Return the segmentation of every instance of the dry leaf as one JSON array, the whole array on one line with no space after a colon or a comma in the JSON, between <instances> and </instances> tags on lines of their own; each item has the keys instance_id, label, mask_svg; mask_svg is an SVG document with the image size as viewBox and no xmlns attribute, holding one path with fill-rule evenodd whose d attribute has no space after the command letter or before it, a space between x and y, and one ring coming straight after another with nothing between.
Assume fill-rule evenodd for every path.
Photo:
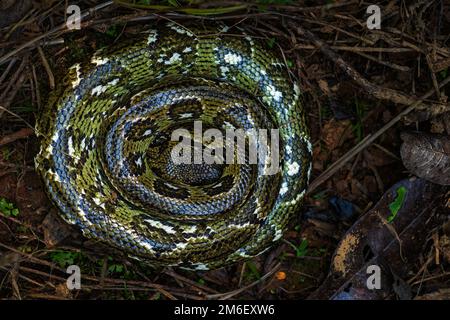
<instances>
[{"instance_id":1,"label":"dry leaf","mask_svg":"<svg viewBox=\"0 0 450 320\"><path fill-rule=\"evenodd\" d=\"M404 142L401 147L401 157L406 168L411 172L417 176L441 185L450 185L450 137L445 135L418 133L419 132L410 133L402 133L401 137Z\"/></svg>"}]
</instances>

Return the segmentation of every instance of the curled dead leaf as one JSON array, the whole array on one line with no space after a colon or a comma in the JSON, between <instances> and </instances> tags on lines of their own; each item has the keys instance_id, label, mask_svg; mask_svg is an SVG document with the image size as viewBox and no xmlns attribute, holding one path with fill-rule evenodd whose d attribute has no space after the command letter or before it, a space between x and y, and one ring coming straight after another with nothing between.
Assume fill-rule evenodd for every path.
<instances>
[{"instance_id":1,"label":"curled dead leaf","mask_svg":"<svg viewBox=\"0 0 450 320\"><path fill-rule=\"evenodd\" d=\"M404 141L401 147L401 157L406 168L411 172L419 177L441 185L450 185L450 136L436 134L432 134L413 132L408 133L406 132L401 135L402 140Z\"/></svg>"},{"instance_id":2,"label":"curled dead leaf","mask_svg":"<svg viewBox=\"0 0 450 320\"><path fill-rule=\"evenodd\" d=\"M329 120L323 127L322 135L325 143L327 147L330 151L335 149L344 142L345 136L344 136L349 128L351 124L350 120L343 120L339 121L334 119Z\"/></svg>"}]
</instances>

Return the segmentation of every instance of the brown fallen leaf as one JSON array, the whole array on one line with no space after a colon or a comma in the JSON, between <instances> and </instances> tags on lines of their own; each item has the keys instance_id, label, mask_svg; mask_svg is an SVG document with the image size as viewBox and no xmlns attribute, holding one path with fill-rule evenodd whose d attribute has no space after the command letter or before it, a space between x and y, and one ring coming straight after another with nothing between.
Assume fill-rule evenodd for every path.
<instances>
[{"instance_id":1,"label":"brown fallen leaf","mask_svg":"<svg viewBox=\"0 0 450 320\"><path fill-rule=\"evenodd\" d=\"M55 295L59 297L61 298L59 299L73 299L73 298L72 294L68 288L66 283L61 283L55 286Z\"/></svg>"},{"instance_id":2,"label":"brown fallen leaf","mask_svg":"<svg viewBox=\"0 0 450 320\"><path fill-rule=\"evenodd\" d=\"M442 185L450 185L450 136L435 134L420 133L416 132L406 133L401 133L401 137L404 142L401 147L401 157L406 168L411 172L417 176L435 183Z\"/></svg>"},{"instance_id":3,"label":"brown fallen leaf","mask_svg":"<svg viewBox=\"0 0 450 320\"><path fill-rule=\"evenodd\" d=\"M323 127L322 134L323 139L329 151L331 151L335 149L344 142L344 135L349 128L351 124L350 120L343 120L339 121L334 119L329 120Z\"/></svg>"}]
</instances>

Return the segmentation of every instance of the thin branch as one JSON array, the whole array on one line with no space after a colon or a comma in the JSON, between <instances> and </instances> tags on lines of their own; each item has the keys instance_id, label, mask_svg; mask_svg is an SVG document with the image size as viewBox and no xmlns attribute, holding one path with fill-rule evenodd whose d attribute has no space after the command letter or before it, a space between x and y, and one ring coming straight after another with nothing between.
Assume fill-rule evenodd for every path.
<instances>
[{"instance_id":1,"label":"thin branch","mask_svg":"<svg viewBox=\"0 0 450 320\"><path fill-rule=\"evenodd\" d=\"M406 115L412 111L420 105L426 99L430 97L435 93L435 89L432 88L425 94L400 113L381 128L378 131L371 135L366 136L363 140L345 154L328 168L317 178L311 183L308 189L308 193L310 193L327 180L339 170L350 160L356 155L367 147L371 144L380 136L389 129ZM448 77L439 84L439 89L450 83L450 77Z\"/></svg>"}]
</instances>

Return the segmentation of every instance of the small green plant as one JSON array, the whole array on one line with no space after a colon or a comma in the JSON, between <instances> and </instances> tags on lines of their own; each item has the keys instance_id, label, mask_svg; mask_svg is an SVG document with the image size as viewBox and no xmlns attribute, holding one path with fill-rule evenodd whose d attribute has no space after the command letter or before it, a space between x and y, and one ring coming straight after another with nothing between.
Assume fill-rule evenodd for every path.
<instances>
[{"instance_id":1,"label":"small green plant","mask_svg":"<svg viewBox=\"0 0 450 320\"><path fill-rule=\"evenodd\" d=\"M15 205L4 198L0 198L0 213L8 217L17 217L19 214L19 209L15 207Z\"/></svg>"},{"instance_id":2,"label":"small green plant","mask_svg":"<svg viewBox=\"0 0 450 320\"><path fill-rule=\"evenodd\" d=\"M28 227L23 225L19 225L18 227L17 225L17 232L20 233L25 233L29 232L29 228Z\"/></svg>"},{"instance_id":3,"label":"small green plant","mask_svg":"<svg viewBox=\"0 0 450 320\"><path fill-rule=\"evenodd\" d=\"M61 268L64 268L70 265L77 264L82 258L82 254L79 252L75 252L58 250L50 253L50 259L54 262L58 264Z\"/></svg>"},{"instance_id":4,"label":"small green plant","mask_svg":"<svg viewBox=\"0 0 450 320\"><path fill-rule=\"evenodd\" d=\"M407 193L407 189L403 186L400 186L396 191L397 195L394 201L390 204L389 203L389 208L391 213L386 220L390 223L394 220L402 206L404 202Z\"/></svg>"},{"instance_id":5,"label":"small green plant","mask_svg":"<svg viewBox=\"0 0 450 320\"><path fill-rule=\"evenodd\" d=\"M276 41L276 39L272 37L273 38L269 38L267 41L267 43L268 47L272 49L273 48L274 48Z\"/></svg>"},{"instance_id":6,"label":"small green plant","mask_svg":"<svg viewBox=\"0 0 450 320\"><path fill-rule=\"evenodd\" d=\"M120 264L112 264L108 266L108 273L113 274L122 274L124 271L124 266Z\"/></svg>"},{"instance_id":7,"label":"small green plant","mask_svg":"<svg viewBox=\"0 0 450 320\"><path fill-rule=\"evenodd\" d=\"M122 26L116 24L108 27L105 33L107 36L115 39L116 38L119 36L122 29Z\"/></svg>"},{"instance_id":8,"label":"small green plant","mask_svg":"<svg viewBox=\"0 0 450 320\"><path fill-rule=\"evenodd\" d=\"M450 68L446 68L448 69L445 69L440 72L439 71L439 76L440 80L445 80L443 79L447 78L448 74L448 72Z\"/></svg>"},{"instance_id":9,"label":"small green plant","mask_svg":"<svg viewBox=\"0 0 450 320\"><path fill-rule=\"evenodd\" d=\"M151 300L160 300L161 298L161 294L160 292L156 292L152 297Z\"/></svg>"},{"instance_id":10,"label":"small green plant","mask_svg":"<svg viewBox=\"0 0 450 320\"><path fill-rule=\"evenodd\" d=\"M33 248L31 246L25 245L23 246L18 247L18 249L20 252L27 253L31 253L33 252Z\"/></svg>"},{"instance_id":11,"label":"small green plant","mask_svg":"<svg viewBox=\"0 0 450 320\"><path fill-rule=\"evenodd\" d=\"M79 61L83 59L87 55L87 51L85 50L83 46L79 45L73 36L68 36L67 42L66 42L69 49L69 56L71 60L75 61Z\"/></svg>"},{"instance_id":12,"label":"small green plant","mask_svg":"<svg viewBox=\"0 0 450 320\"><path fill-rule=\"evenodd\" d=\"M180 5L177 0L168 0L168 2L167 0L168 4L174 7L179 7Z\"/></svg>"},{"instance_id":13,"label":"small green plant","mask_svg":"<svg viewBox=\"0 0 450 320\"><path fill-rule=\"evenodd\" d=\"M247 278L251 280L257 280L261 278L261 275L258 269L255 264L251 261L247 261L246 264L248 271L246 274Z\"/></svg>"},{"instance_id":14,"label":"small green plant","mask_svg":"<svg viewBox=\"0 0 450 320\"><path fill-rule=\"evenodd\" d=\"M100 268L103 268L105 262L106 264L106 261L108 266L107 271L107 273L115 277L117 277L121 279L128 280L134 279L136 276L135 272L131 270L127 269L127 267L122 263L121 262L114 259L110 256L107 256L107 261L103 260L98 260L97 263Z\"/></svg>"},{"instance_id":15,"label":"small green plant","mask_svg":"<svg viewBox=\"0 0 450 320\"><path fill-rule=\"evenodd\" d=\"M287 240L283 240L288 244L295 250L296 256L297 257L305 257L308 251L308 243L307 239L302 239L301 243L298 245L296 245L291 242Z\"/></svg>"},{"instance_id":16,"label":"small green plant","mask_svg":"<svg viewBox=\"0 0 450 320\"><path fill-rule=\"evenodd\" d=\"M13 153L13 150L10 149L6 146L1 149L3 159L7 161L8 161Z\"/></svg>"}]
</instances>

